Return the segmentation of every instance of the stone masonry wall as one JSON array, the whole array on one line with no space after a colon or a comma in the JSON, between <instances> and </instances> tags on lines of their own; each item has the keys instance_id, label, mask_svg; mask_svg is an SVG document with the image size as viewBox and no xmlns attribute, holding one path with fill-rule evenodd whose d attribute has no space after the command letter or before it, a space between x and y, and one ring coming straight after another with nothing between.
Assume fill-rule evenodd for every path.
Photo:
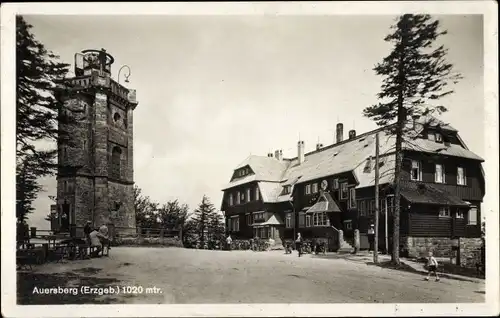
<instances>
[{"instance_id":1,"label":"stone masonry wall","mask_svg":"<svg viewBox=\"0 0 500 318\"><path fill-rule=\"evenodd\" d=\"M107 97L105 93L96 92L94 105L95 111L95 129L94 138L95 156L94 160L95 168L95 175L97 176L108 177L108 125L107 127L108 120L108 116Z\"/></svg>"},{"instance_id":2,"label":"stone masonry wall","mask_svg":"<svg viewBox=\"0 0 500 318\"><path fill-rule=\"evenodd\" d=\"M74 97L69 99L64 102L65 106L69 111L67 113L72 117L75 122L69 125L61 124L59 129L68 132L67 138L69 138L68 143L63 143L59 144L59 162L69 166L81 166L79 170L88 173L90 172L90 156L87 150L91 147L90 143L91 129L91 120L93 112L91 105L91 97L90 97L79 94ZM65 155L63 155L62 148L65 148Z\"/></svg>"},{"instance_id":3,"label":"stone masonry wall","mask_svg":"<svg viewBox=\"0 0 500 318\"><path fill-rule=\"evenodd\" d=\"M460 250L460 265L464 267L468 267L475 268L477 263L481 263L481 250L482 242L481 238L460 238L459 242Z\"/></svg>"},{"instance_id":4,"label":"stone masonry wall","mask_svg":"<svg viewBox=\"0 0 500 318\"><path fill-rule=\"evenodd\" d=\"M406 237L404 240L404 246L408 251L408 256L420 258L421 257L427 257L428 252L432 251L435 257L444 257L448 258L452 256L452 250L453 240L449 238L437 237Z\"/></svg>"},{"instance_id":5,"label":"stone masonry wall","mask_svg":"<svg viewBox=\"0 0 500 318\"><path fill-rule=\"evenodd\" d=\"M77 232L84 227L87 220L93 221L93 208L94 198L93 179L90 177L77 176L75 180L75 212L76 220Z\"/></svg>"},{"instance_id":6,"label":"stone masonry wall","mask_svg":"<svg viewBox=\"0 0 500 318\"><path fill-rule=\"evenodd\" d=\"M95 179L95 219L94 225L99 226L104 224L108 224L110 221L110 215L108 199L108 185L107 178L97 177Z\"/></svg>"},{"instance_id":7,"label":"stone masonry wall","mask_svg":"<svg viewBox=\"0 0 500 318\"><path fill-rule=\"evenodd\" d=\"M110 210L112 211L110 217L111 217L111 221L117 229L117 232L130 232L135 233L136 228L135 219L135 212L133 202L133 185L127 185L108 181L108 191ZM120 208L118 211L114 211L114 205L115 201L120 203Z\"/></svg>"},{"instance_id":8,"label":"stone masonry wall","mask_svg":"<svg viewBox=\"0 0 500 318\"><path fill-rule=\"evenodd\" d=\"M134 178L133 177L134 170L133 169L133 157L134 159L133 152L133 111L134 110L130 109L127 112L127 127L128 145L127 149L128 153L127 157L126 170L127 174L126 175L126 180L129 182L133 182Z\"/></svg>"}]
</instances>

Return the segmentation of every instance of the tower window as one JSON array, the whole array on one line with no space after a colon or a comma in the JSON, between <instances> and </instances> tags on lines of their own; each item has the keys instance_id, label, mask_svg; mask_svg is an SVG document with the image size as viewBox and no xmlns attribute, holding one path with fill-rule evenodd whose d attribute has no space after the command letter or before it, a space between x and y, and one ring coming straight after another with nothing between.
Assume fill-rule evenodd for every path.
<instances>
[{"instance_id":1,"label":"tower window","mask_svg":"<svg viewBox=\"0 0 500 318\"><path fill-rule=\"evenodd\" d=\"M120 147L116 146L112 149L111 164L111 176L114 178L120 178L121 162L121 155L122 151Z\"/></svg>"},{"instance_id":2,"label":"tower window","mask_svg":"<svg viewBox=\"0 0 500 318\"><path fill-rule=\"evenodd\" d=\"M119 113L117 112L115 112L113 116L113 119L116 124L119 124L121 119L121 117Z\"/></svg>"}]
</instances>

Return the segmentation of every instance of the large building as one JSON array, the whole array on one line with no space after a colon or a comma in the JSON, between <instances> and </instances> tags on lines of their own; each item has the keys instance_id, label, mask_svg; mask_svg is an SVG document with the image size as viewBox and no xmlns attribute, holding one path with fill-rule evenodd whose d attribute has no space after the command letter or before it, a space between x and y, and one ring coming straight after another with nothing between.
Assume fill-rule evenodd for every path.
<instances>
[{"instance_id":1,"label":"large building","mask_svg":"<svg viewBox=\"0 0 500 318\"><path fill-rule=\"evenodd\" d=\"M133 201L133 112L138 103L135 99L135 90L129 90L111 78L111 68L114 58L103 50L86 50L75 55L75 77L69 79L69 85L57 96L63 104L62 113L73 118L71 122L60 125L60 137L58 141L58 153L57 195L55 224L60 232L69 232L73 235L82 235L82 229L88 219L96 227L106 223L117 233L135 233L135 213Z\"/></svg>"},{"instance_id":2,"label":"large building","mask_svg":"<svg viewBox=\"0 0 500 318\"><path fill-rule=\"evenodd\" d=\"M235 168L231 180L225 188L221 210L225 213L227 229L234 237L244 239L253 237L272 238L279 242L294 238L299 231L305 239L325 240L332 251L338 248L338 232L342 230L345 240L352 244L355 228L361 232L361 248L367 248L366 232L370 224L374 222L375 200L375 135L379 134L380 210L380 246L385 247L386 223L387 227L389 249L392 245L392 216L394 197L395 137L388 134L384 128L358 135L354 130L349 131L347 140L343 139L343 124L337 124L336 143L325 147L319 143L314 151L306 153L304 141L298 141L296 158L285 159L281 150L266 156L251 155ZM484 175L481 165L483 159L467 148L456 129L432 117L420 117L408 122L406 127L413 128L404 142L401 200L400 231L402 252L419 256L430 248L447 255L458 248L452 246L471 241L475 244L481 236L481 204L485 191Z\"/></svg>"}]
</instances>

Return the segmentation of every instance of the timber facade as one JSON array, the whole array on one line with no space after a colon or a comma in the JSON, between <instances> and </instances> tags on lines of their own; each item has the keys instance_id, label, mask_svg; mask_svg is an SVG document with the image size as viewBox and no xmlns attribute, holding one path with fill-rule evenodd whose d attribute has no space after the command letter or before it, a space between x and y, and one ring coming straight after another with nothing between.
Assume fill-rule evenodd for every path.
<instances>
[{"instance_id":1,"label":"timber facade","mask_svg":"<svg viewBox=\"0 0 500 318\"><path fill-rule=\"evenodd\" d=\"M339 249L338 238L341 231L347 242L353 243L355 230L360 230L360 248L368 248L366 233L370 224L374 224L375 208L375 135L379 135L380 141L379 156L379 210L379 245L384 249L386 242L385 233L389 234L387 238L388 248L392 246L394 195L393 187L395 160L394 145L395 137L387 133L386 127L357 136L354 130L349 131L348 138L343 140L343 125L338 123L336 142L329 146L317 145L314 151L305 154L303 140L297 143L297 157L285 159L280 150L266 156L250 156L237 166L229 183L225 188L221 210L225 213L227 229L233 238L248 239L253 237L272 238L279 243L285 240L293 240L299 232L306 239L322 240L328 243L329 251ZM429 246L417 246L421 240L448 240L451 245L455 239L481 238L481 205L485 192L484 174L481 165L484 160L466 147L456 129L432 117L422 117L407 123L412 129L403 145L403 161L401 181L400 234L402 241L402 253L422 254Z\"/></svg>"}]
</instances>

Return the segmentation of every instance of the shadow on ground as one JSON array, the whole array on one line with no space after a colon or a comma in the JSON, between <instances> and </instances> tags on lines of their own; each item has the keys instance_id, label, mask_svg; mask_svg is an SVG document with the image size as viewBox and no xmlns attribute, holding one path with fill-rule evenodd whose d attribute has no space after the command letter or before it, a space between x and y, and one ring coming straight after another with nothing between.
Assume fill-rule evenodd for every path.
<instances>
[{"instance_id":1,"label":"shadow on ground","mask_svg":"<svg viewBox=\"0 0 500 318\"><path fill-rule=\"evenodd\" d=\"M366 262L366 264L372 266L376 266L389 269L403 271L415 273L418 273L427 275L428 273L425 271L418 270L402 262L398 265L393 264L391 261L384 261L386 262L381 262L378 264L373 263L375 262ZM461 281L475 282L474 281L466 278L462 278L455 276L450 276L445 273L438 272L438 275L446 278Z\"/></svg>"},{"instance_id":2,"label":"shadow on ground","mask_svg":"<svg viewBox=\"0 0 500 318\"><path fill-rule=\"evenodd\" d=\"M17 272L17 303L20 305L41 305L70 304L97 304L124 303L111 295L87 294L81 294L80 286L87 286L95 288L106 288L110 286L116 286L119 281L113 278L103 278L90 276L98 273L100 269L89 267L66 273L56 273L46 274L31 272ZM77 293L34 293L35 287L39 290L49 288L78 288Z\"/></svg>"}]
</instances>

